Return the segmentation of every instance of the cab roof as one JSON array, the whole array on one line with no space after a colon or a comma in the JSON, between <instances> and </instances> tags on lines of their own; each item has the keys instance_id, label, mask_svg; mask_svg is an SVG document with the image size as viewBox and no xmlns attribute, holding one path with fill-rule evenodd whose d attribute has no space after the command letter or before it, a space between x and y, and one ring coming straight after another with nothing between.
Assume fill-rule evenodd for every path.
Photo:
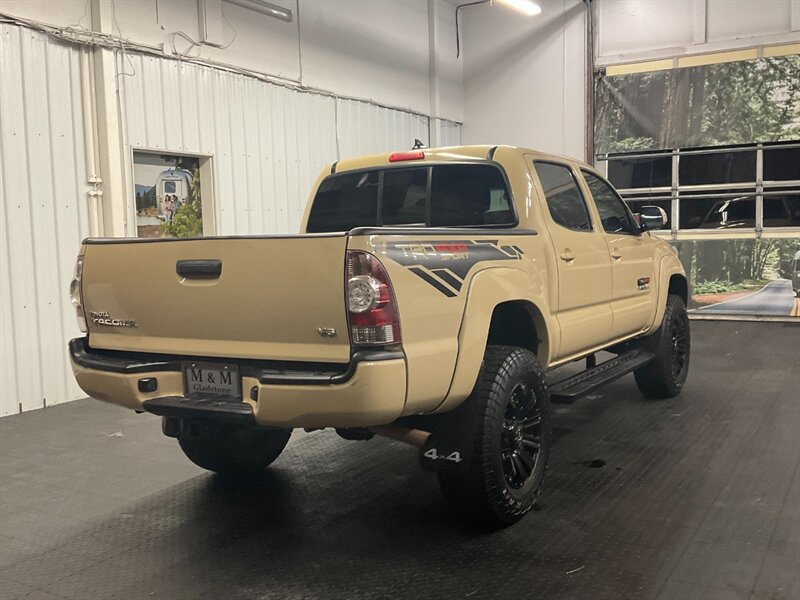
<instances>
[{"instance_id":1,"label":"cab roof","mask_svg":"<svg viewBox=\"0 0 800 600\"><path fill-rule=\"evenodd\" d=\"M423 158L407 159L408 162L443 161L464 161L477 160L484 161L495 155L502 149L500 156L508 156L508 153L513 153L534 155L539 159L565 162L592 169L592 167L584 162L574 158L543 152L528 148L503 145L464 145L457 146L430 148L421 148L417 150L424 154ZM341 160L331 166L331 172L338 172L392 165L398 163L389 159L393 154L414 152L414 150L400 150L393 152L375 154Z\"/></svg>"}]
</instances>

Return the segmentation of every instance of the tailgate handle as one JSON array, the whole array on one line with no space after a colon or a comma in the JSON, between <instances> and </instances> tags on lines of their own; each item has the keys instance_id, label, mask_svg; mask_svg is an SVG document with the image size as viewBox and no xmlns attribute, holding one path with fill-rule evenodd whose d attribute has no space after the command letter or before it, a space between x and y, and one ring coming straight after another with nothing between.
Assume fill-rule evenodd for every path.
<instances>
[{"instance_id":1,"label":"tailgate handle","mask_svg":"<svg viewBox=\"0 0 800 600\"><path fill-rule=\"evenodd\" d=\"M178 275L188 279L215 279L220 277L222 270L222 261L218 259L203 259L201 260L178 260L176 264L176 271Z\"/></svg>"}]
</instances>

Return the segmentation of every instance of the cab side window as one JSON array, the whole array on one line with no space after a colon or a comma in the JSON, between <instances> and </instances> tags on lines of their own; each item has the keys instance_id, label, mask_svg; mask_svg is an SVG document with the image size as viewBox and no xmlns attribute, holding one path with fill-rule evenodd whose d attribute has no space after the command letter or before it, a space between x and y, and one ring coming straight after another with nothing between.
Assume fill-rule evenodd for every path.
<instances>
[{"instance_id":1,"label":"cab side window","mask_svg":"<svg viewBox=\"0 0 800 600\"><path fill-rule=\"evenodd\" d=\"M629 210L613 188L606 182L590 172L583 170L582 172L593 198L600 216L602 225L605 231L609 233L637 233L640 229L635 223Z\"/></svg>"},{"instance_id":2,"label":"cab side window","mask_svg":"<svg viewBox=\"0 0 800 600\"><path fill-rule=\"evenodd\" d=\"M538 176L543 189L550 214L556 223L568 229L579 231L592 231L591 221L585 202L570 168L564 165L540 161L534 161L534 167Z\"/></svg>"}]
</instances>

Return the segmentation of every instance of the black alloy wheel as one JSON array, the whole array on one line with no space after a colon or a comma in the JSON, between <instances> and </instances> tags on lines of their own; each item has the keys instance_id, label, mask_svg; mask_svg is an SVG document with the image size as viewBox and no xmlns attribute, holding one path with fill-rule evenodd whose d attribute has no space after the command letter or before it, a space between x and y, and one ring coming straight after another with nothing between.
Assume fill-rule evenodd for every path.
<instances>
[{"instance_id":1,"label":"black alloy wheel","mask_svg":"<svg viewBox=\"0 0 800 600\"><path fill-rule=\"evenodd\" d=\"M688 366L689 352L689 322L686 313L677 314L672 323L671 333L672 353L672 374L675 379L679 379L684 369Z\"/></svg>"},{"instance_id":2,"label":"black alloy wheel","mask_svg":"<svg viewBox=\"0 0 800 600\"><path fill-rule=\"evenodd\" d=\"M543 421L540 406L531 386L525 382L520 382L512 389L510 401L505 412L501 440L501 450L505 480L512 489L521 489L536 470L540 455Z\"/></svg>"},{"instance_id":3,"label":"black alloy wheel","mask_svg":"<svg viewBox=\"0 0 800 600\"><path fill-rule=\"evenodd\" d=\"M478 419L471 441L472 447L470 459L458 469L438 472L445 500L459 515L472 524L490 528L502 528L520 520L532 508L541 488L547 465L552 437L548 390L544 371L535 354L529 349L511 346L489 345L485 352L483 366L474 390L465 403Z\"/></svg>"},{"instance_id":4,"label":"black alloy wheel","mask_svg":"<svg viewBox=\"0 0 800 600\"><path fill-rule=\"evenodd\" d=\"M668 295L662 323L658 330L640 341L642 349L653 354L653 360L635 371L634 374L637 385L645 397L657 399L672 398L680 393L688 375L691 349L690 338L690 324L683 299L676 295Z\"/></svg>"}]
</instances>

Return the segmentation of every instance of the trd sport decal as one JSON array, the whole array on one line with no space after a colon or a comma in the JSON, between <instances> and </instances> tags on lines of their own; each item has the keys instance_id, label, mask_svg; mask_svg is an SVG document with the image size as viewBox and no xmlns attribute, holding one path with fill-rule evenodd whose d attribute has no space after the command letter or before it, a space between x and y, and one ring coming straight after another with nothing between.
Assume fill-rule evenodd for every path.
<instances>
[{"instance_id":1,"label":"trd sport decal","mask_svg":"<svg viewBox=\"0 0 800 600\"><path fill-rule=\"evenodd\" d=\"M524 252L517 245L499 246L498 240L470 241L428 241L390 242L386 244L386 253L389 258L406 267L413 273L431 285L447 297L455 297L462 286L465 278L471 267L480 262L498 260L520 260Z\"/></svg>"}]
</instances>

